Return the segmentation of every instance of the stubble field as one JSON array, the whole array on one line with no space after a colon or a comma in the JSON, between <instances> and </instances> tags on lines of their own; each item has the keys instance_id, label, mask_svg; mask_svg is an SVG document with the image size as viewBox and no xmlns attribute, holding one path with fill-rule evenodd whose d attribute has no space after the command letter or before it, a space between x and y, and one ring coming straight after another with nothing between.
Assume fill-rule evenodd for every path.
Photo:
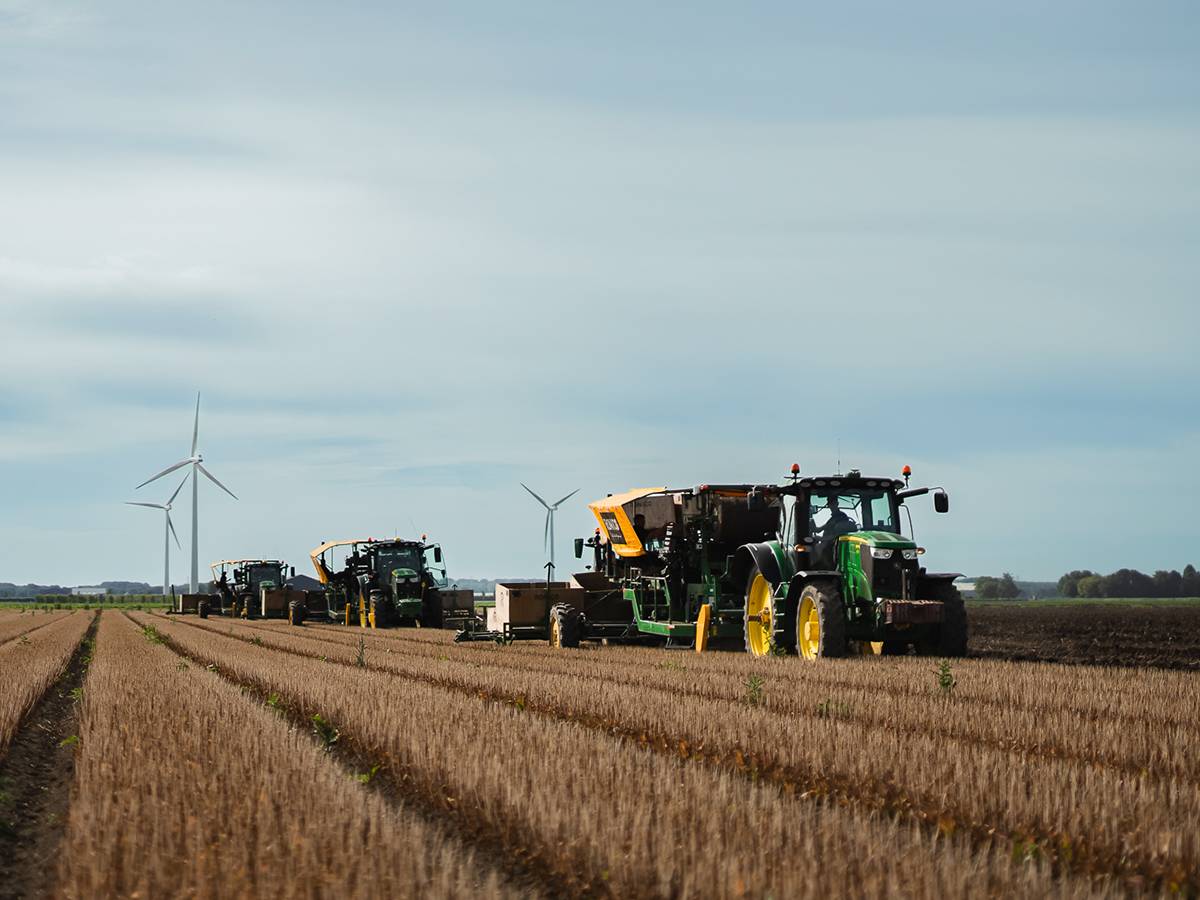
<instances>
[{"instance_id":1,"label":"stubble field","mask_svg":"<svg viewBox=\"0 0 1200 900\"><path fill-rule=\"evenodd\" d=\"M757 897L886 896L1117 896L1200 892L1200 676L1193 672L974 659L957 661L939 676L936 660L874 657L820 662L618 647L558 651L536 643L454 645L449 632L388 631L107 611L32 615L0 612L0 896L437 896Z\"/></svg>"}]
</instances>

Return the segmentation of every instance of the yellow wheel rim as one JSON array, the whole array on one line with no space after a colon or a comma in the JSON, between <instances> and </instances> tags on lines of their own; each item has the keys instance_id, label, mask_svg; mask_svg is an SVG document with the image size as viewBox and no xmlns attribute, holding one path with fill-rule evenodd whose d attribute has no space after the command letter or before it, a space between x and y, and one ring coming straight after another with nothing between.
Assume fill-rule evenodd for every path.
<instances>
[{"instance_id":1,"label":"yellow wheel rim","mask_svg":"<svg viewBox=\"0 0 1200 900\"><path fill-rule=\"evenodd\" d=\"M773 593L770 583L760 574L756 574L747 595L746 608L746 623L747 645L752 655L759 657L770 654L773 637Z\"/></svg>"},{"instance_id":2,"label":"yellow wheel rim","mask_svg":"<svg viewBox=\"0 0 1200 900\"><path fill-rule=\"evenodd\" d=\"M802 601L799 613L797 636L797 642L802 656L807 659L816 659L819 653L820 643L820 622L818 610L811 597L805 596Z\"/></svg>"},{"instance_id":3,"label":"yellow wheel rim","mask_svg":"<svg viewBox=\"0 0 1200 900\"><path fill-rule=\"evenodd\" d=\"M552 616L550 620L549 639L549 643L551 647L561 647L561 637L557 618Z\"/></svg>"}]
</instances>

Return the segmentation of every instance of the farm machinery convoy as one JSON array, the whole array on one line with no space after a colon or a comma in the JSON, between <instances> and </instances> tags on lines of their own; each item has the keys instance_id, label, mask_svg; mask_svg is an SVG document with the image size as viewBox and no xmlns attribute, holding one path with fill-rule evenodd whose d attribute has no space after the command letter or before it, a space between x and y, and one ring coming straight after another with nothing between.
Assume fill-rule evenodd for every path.
<instances>
[{"instance_id":1,"label":"farm machinery convoy","mask_svg":"<svg viewBox=\"0 0 1200 900\"><path fill-rule=\"evenodd\" d=\"M310 617L373 628L399 626L459 628L456 641L542 639L557 647L575 647L586 641L705 648L738 644L753 656L796 654L808 659L859 654L964 656L968 647L965 606L953 583L960 573L930 572L920 562L925 551L914 542L907 502L932 492L935 511L948 513L949 499L943 488L909 487L910 469L904 466L903 478L867 477L858 471L823 477L802 477L796 465L785 484L706 484L690 488L649 487L607 496L588 505L598 524L590 538L575 539L576 559L590 549L591 565L565 582L497 583L495 605L478 618L472 592L450 585L440 545L414 540L353 539L321 543L310 554L322 591L303 591L287 586L285 563L268 560L233 560L214 564L214 588L224 614L245 616L283 616L297 626ZM198 611L205 616L207 600L201 598ZM902 529L902 515L908 518L908 537Z\"/></svg>"},{"instance_id":2,"label":"farm machinery convoy","mask_svg":"<svg viewBox=\"0 0 1200 900\"><path fill-rule=\"evenodd\" d=\"M942 488L910 488L908 466L902 479L865 477L857 471L826 477L801 477L797 466L784 485L724 484L682 489L646 488L609 496L588 505L599 523L592 538L575 540L576 558L590 547L593 565L567 583L497 585L495 608L488 611L487 629L463 629L458 640L547 639L552 646L572 647L587 639L705 648L712 642L739 643L753 656L792 653L811 659L859 653L965 655L967 646L966 609L953 583L959 573L932 573L919 564L924 550L900 529L906 501L932 492L936 512L948 512L949 498Z\"/></svg>"}]
</instances>

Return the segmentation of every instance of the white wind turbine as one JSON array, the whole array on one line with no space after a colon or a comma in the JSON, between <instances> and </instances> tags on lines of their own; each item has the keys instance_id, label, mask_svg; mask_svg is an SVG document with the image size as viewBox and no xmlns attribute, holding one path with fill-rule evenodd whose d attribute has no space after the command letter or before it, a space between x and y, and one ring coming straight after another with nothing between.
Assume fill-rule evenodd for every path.
<instances>
[{"instance_id":1,"label":"white wind turbine","mask_svg":"<svg viewBox=\"0 0 1200 900\"><path fill-rule=\"evenodd\" d=\"M170 569L170 561L169 547L171 538L174 538L177 548L181 549L181 547L170 516L170 512L173 503L187 481L185 477L165 504L160 504L144 502L126 501L126 505L133 505L164 510L165 517L164 548L164 570L163 591L164 597L169 596L171 586L169 573Z\"/></svg>"},{"instance_id":2,"label":"white wind turbine","mask_svg":"<svg viewBox=\"0 0 1200 900\"><path fill-rule=\"evenodd\" d=\"M198 442L198 421L200 398L199 392L197 397L191 456L165 469L139 485L138 489L187 465L191 465L192 491L192 535L190 593L195 594L198 589L199 562L198 557L198 473L201 473L236 500L236 495L217 480L202 464L203 456L197 452Z\"/></svg>"},{"instance_id":3,"label":"white wind turbine","mask_svg":"<svg viewBox=\"0 0 1200 900\"><path fill-rule=\"evenodd\" d=\"M561 504L578 492L578 488L574 490L553 504L549 504L545 500L523 483L520 483L522 487L544 506L547 512L545 524L544 541L548 546L550 557L550 565L553 570L555 561L554 544L554 514Z\"/></svg>"}]
</instances>

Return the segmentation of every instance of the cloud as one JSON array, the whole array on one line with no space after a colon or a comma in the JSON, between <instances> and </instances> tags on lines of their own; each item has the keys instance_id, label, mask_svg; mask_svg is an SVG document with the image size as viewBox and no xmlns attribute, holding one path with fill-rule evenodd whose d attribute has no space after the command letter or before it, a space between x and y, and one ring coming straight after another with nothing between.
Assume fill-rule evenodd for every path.
<instances>
[{"instance_id":1,"label":"cloud","mask_svg":"<svg viewBox=\"0 0 1200 900\"><path fill-rule=\"evenodd\" d=\"M203 391L202 446L241 503L202 497L204 553L300 556L322 536L395 528L410 516L446 542L452 563L474 574L538 572L541 519L517 481L594 496L640 483L773 479L795 458L809 471L834 466L840 448L865 468L911 462L957 491L946 564L979 572L1012 565L1050 576L1055 516L1022 516L1005 490L1005 541L978 541L994 524L986 502L1006 453L1051 473L1086 455L1095 465L1067 480L1039 476L1033 506L1072 513L1078 492L1107 490L1102 458L1183 471L1194 434L1196 238L1200 155L1190 14L1134 24L1107 8L982 16L941 4L918 15L869 4L870 16L763 5L733 15L700 5L687 16L627 6L460 12L240 4L187 8L116 2L90 22L53 25L54 5L0 5L6 72L0 133L0 380L0 466L10 490L4 517L22 573L0 573L9 580L129 577L145 525L113 512L131 486L187 449L195 390ZM43 545L66 522L109 543L82 541L66 561ZM559 533L592 529L584 503L563 510ZM1130 554L1151 560L1157 545L1143 537Z\"/></svg>"}]
</instances>

